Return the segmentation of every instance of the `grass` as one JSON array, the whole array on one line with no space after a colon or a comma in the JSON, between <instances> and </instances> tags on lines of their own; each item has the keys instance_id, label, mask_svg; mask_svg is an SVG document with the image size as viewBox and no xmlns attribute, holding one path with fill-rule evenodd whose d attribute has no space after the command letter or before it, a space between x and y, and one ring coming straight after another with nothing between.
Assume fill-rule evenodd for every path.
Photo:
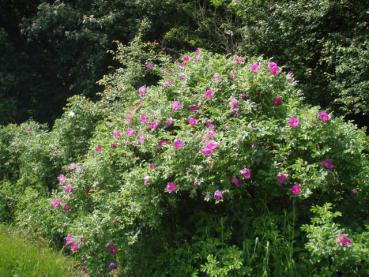
<instances>
[{"instance_id":1,"label":"grass","mask_svg":"<svg viewBox=\"0 0 369 277\"><path fill-rule=\"evenodd\" d=\"M56 277L60 276L64 277L81 276L75 268L74 262L70 259L65 257L60 253L54 251L40 241L31 240L13 228L0 225L0 277L9 277L13 276L22 277Z\"/></svg>"}]
</instances>

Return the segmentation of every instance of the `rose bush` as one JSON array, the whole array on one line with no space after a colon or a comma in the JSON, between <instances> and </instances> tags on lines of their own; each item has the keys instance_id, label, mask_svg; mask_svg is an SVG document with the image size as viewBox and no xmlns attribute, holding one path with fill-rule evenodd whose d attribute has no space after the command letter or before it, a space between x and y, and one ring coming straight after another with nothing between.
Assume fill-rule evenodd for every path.
<instances>
[{"instance_id":1,"label":"rose bush","mask_svg":"<svg viewBox=\"0 0 369 277\"><path fill-rule=\"evenodd\" d=\"M45 153L42 165L48 178L53 179L45 185L53 192L47 198L30 187L19 201L16 216L17 223L29 227L63 245L65 252L78 256L86 265L91 276L103 276L110 272L130 276L259 276L266 274L277 276L297 275L302 276L352 272L368 274L365 264L369 250L362 239L360 248L354 247L359 236L368 237L367 225L368 212L365 204L368 199L369 166L367 154L368 142L365 132L326 111L303 104L301 92L297 90L293 78L274 62L262 58L228 57L212 54L199 49L175 62L169 62L165 56L153 60L143 46L137 50L133 44L122 68L102 81L105 88L100 101L94 103L79 99L72 103L50 133L27 133L27 140L34 141L37 136L47 136L39 145L30 147L39 153ZM345 227L342 233L336 230L326 240L318 239L328 249L323 256L331 263L320 264L312 244L320 230L313 221L309 226L310 210L313 205L323 205L328 202L334 203L334 208L342 213L340 224ZM23 164L19 166L31 172L37 169ZM118 58L128 48L119 47ZM307 236L299 230L303 223ZM39 159L34 154L25 160ZM23 149L25 153L32 154L31 149ZM36 174L36 180L43 180L42 176ZM344 259L345 255L356 258Z\"/></svg>"}]
</instances>

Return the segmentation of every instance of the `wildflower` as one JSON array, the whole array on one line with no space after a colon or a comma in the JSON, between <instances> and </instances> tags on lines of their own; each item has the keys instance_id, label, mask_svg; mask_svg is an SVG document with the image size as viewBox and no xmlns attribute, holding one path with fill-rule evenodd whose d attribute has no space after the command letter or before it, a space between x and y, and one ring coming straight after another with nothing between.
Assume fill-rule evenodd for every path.
<instances>
[{"instance_id":1,"label":"wildflower","mask_svg":"<svg viewBox=\"0 0 369 277\"><path fill-rule=\"evenodd\" d=\"M196 55L199 55L201 53L201 49L200 48L196 48L194 52L195 52Z\"/></svg>"},{"instance_id":2,"label":"wildflower","mask_svg":"<svg viewBox=\"0 0 369 277\"><path fill-rule=\"evenodd\" d=\"M273 100L273 104L276 106L278 106L282 105L283 101L281 97L280 96L276 96Z\"/></svg>"},{"instance_id":3,"label":"wildflower","mask_svg":"<svg viewBox=\"0 0 369 277\"><path fill-rule=\"evenodd\" d=\"M174 145L176 149L179 149L183 147L183 143L182 140L178 139L175 139L174 141Z\"/></svg>"},{"instance_id":4,"label":"wildflower","mask_svg":"<svg viewBox=\"0 0 369 277\"><path fill-rule=\"evenodd\" d=\"M180 101L173 101L172 103L172 107L173 111L177 111L182 109L182 105Z\"/></svg>"},{"instance_id":5,"label":"wildflower","mask_svg":"<svg viewBox=\"0 0 369 277\"><path fill-rule=\"evenodd\" d=\"M351 246L352 244L352 240L350 239L349 238L347 234L340 234L337 239L336 243L343 247Z\"/></svg>"},{"instance_id":6,"label":"wildflower","mask_svg":"<svg viewBox=\"0 0 369 277\"><path fill-rule=\"evenodd\" d=\"M300 195L301 191L301 186L299 184L295 184L297 185L293 185L291 188L291 191L293 195L297 196Z\"/></svg>"},{"instance_id":7,"label":"wildflower","mask_svg":"<svg viewBox=\"0 0 369 277\"><path fill-rule=\"evenodd\" d=\"M251 63L250 70L255 73L259 70L260 66L260 64L258 63L253 63L252 65Z\"/></svg>"},{"instance_id":8,"label":"wildflower","mask_svg":"<svg viewBox=\"0 0 369 277\"><path fill-rule=\"evenodd\" d=\"M51 206L54 208L59 207L61 203L59 199L53 199L51 202Z\"/></svg>"},{"instance_id":9,"label":"wildflower","mask_svg":"<svg viewBox=\"0 0 369 277\"><path fill-rule=\"evenodd\" d=\"M119 130L117 130L115 131L113 136L115 137L113 138L117 138L117 139L121 137L121 134Z\"/></svg>"},{"instance_id":10,"label":"wildflower","mask_svg":"<svg viewBox=\"0 0 369 277\"><path fill-rule=\"evenodd\" d=\"M73 242L71 245L71 250L74 252L78 250L78 243L77 242Z\"/></svg>"},{"instance_id":11,"label":"wildflower","mask_svg":"<svg viewBox=\"0 0 369 277\"><path fill-rule=\"evenodd\" d=\"M212 78L213 81L219 81L221 77L219 73L215 73Z\"/></svg>"},{"instance_id":12,"label":"wildflower","mask_svg":"<svg viewBox=\"0 0 369 277\"><path fill-rule=\"evenodd\" d=\"M271 73L275 76L279 73L277 72L279 72L277 63L273 62L269 62L268 65L268 67Z\"/></svg>"},{"instance_id":13,"label":"wildflower","mask_svg":"<svg viewBox=\"0 0 369 277\"><path fill-rule=\"evenodd\" d=\"M358 193L358 189L357 188L353 188L352 191L353 194L357 194Z\"/></svg>"},{"instance_id":14,"label":"wildflower","mask_svg":"<svg viewBox=\"0 0 369 277\"><path fill-rule=\"evenodd\" d=\"M108 269L111 271L115 270L116 268L117 270L117 264L115 262L111 262L108 266Z\"/></svg>"},{"instance_id":15,"label":"wildflower","mask_svg":"<svg viewBox=\"0 0 369 277\"><path fill-rule=\"evenodd\" d=\"M222 201L223 197L223 193L221 191L217 190L214 192L214 198L216 201L217 202Z\"/></svg>"},{"instance_id":16,"label":"wildflower","mask_svg":"<svg viewBox=\"0 0 369 277\"><path fill-rule=\"evenodd\" d=\"M239 95L240 99L245 100L249 97L248 96L246 93L242 93Z\"/></svg>"},{"instance_id":17,"label":"wildflower","mask_svg":"<svg viewBox=\"0 0 369 277\"><path fill-rule=\"evenodd\" d=\"M138 89L139 94L141 97L145 96L146 92L146 86L144 85L142 86Z\"/></svg>"},{"instance_id":18,"label":"wildflower","mask_svg":"<svg viewBox=\"0 0 369 277\"><path fill-rule=\"evenodd\" d=\"M278 182L282 184L286 182L288 175L284 173L279 172L277 175L277 178Z\"/></svg>"},{"instance_id":19,"label":"wildflower","mask_svg":"<svg viewBox=\"0 0 369 277\"><path fill-rule=\"evenodd\" d=\"M330 120L330 116L327 112L323 111L321 112L319 112L319 119L323 122L329 122Z\"/></svg>"},{"instance_id":20,"label":"wildflower","mask_svg":"<svg viewBox=\"0 0 369 277\"><path fill-rule=\"evenodd\" d=\"M134 129L132 128L128 128L125 134L127 136L125 137L130 137L134 135Z\"/></svg>"},{"instance_id":21,"label":"wildflower","mask_svg":"<svg viewBox=\"0 0 369 277\"><path fill-rule=\"evenodd\" d=\"M99 145L95 148L95 152L97 153L101 153L103 150L103 146Z\"/></svg>"},{"instance_id":22,"label":"wildflower","mask_svg":"<svg viewBox=\"0 0 369 277\"><path fill-rule=\"evenodd\" d=\"M193 127L197 125L198 121L196 118L191 117L188 119L188 123L192 126L193 126Z\"/></svg>"},{"instance_id":23,"label":"wildflower","mask_svg":"<svg viewBox=\"0 0 369 277\"><path fill-rule=\"evenodd\" d=\"M290 117L288 121L288 125L289 124L291 128L298 128L299 126L299 118Z\"/></svg>"},{"instance_id":24,"label":"wildflower","mask_svg":"<svg viewBox=\"0 0 369 277\"><path fill-rule=\"evenodd\" d=\"M150 123L148 127L148 129L152 130L150 131L155 131L158 126L159 126L159 122L155 121L154 121Z\"/></svg>"},{"instance_id":25,"label":"wildflower","mask_svg":"<svg viewBox=\"0 0 369 277\"><path fill-rule=\"evenodd\" d=\"M77 166L76 163L71 163L70 165L69 163L68 169L72 171L73 170L75 170Z\"/></svg>"},{"instance_id":26,"label":"wildflower","mask_svg":"<svg viewBox=\"0 0 369 277\"><path fill-rule=\"evenodd\" d=\"M245 57L241 56L235 56L234 62L236 65L240 65L244 63L245 61Z\"/></svg>"},{"instance_id":27,"label":"wildflower","mask_svg":"<svg viewBox=\"0 0 369 277\"><path fill-rule=\"evenodd\" d=\"M185 63L186 63L190 61L190 57L187 55L183 57L182 61Z\"/></svg>"},{"instance_id":28,"label":"wildflower","mask_svg":"<svg viewBox=\"0 0 369 277\"><path fill-rule=\"evenodd\" d=\"M204 93L204 97L208 99L211 99L213 96L213 91L210 89L206 90L206 92Z\"/></svg>"},{"instance_id":29,"label":"wildflower","mask_svg":"<svg viewBox=\"0 0 369 277\"><path fill-rule=\"evenodd\" d=\"M168 182L166 188L166 190L170 193L176 190L177 186L176 187L176 183L172 182Z\"/></svg>"},{"instance_id":30,"label":"wildflower","mask_svg":"<svg viewBox=\"0 0 369 277\"><path fill-rule=\"evenodd\" d=\"M232 176L232 182L235 186L239 187L241 184L241 180L234 176Z\"/></svg>"},{"instance_id":31,"label":"wildflower","mask_svg":"<svg viewBox=\"0 0 369 277\"><path fill-rule=\"evenodd\" d=\"M70 245L72 242L73 238L72 234L67 234L65 241L66 241L66 245Z\"/></svg>"},{"instance_id":32,"label":"wildflower","mask_svg":"<svg viewBox=\"0 0 369 277\"><path fill-rule=\"evenodd\" d=\"M241 175L242 174L245 179L250 179L251 177L251 170L248 168L242 168L244 169L240 170Z\"/></svg>"},{"instance_id":33,"label":"wildflower","mask_svg":"<svg viewBox=\"0 0 369 277\"><path fill-rule=\"evenodd\" d=\"M140 133L138 136L138 142L139 144L143 144L145 140L145 134L144 133Z\"/></svg>"},{"instance_id":34,"label":"wildflower","mask_svg":"<svg viewBox=\"0 0 369 277\"><path fill-rule=\"evenodd\" d=\"M59 184L62 185L65 183L65 176L62 174L60 174L57 179L58 179Z\"/></svg>"},{"instance_id":35,"label":"wildflower","mask_svg":"<svg viewBox=\"0 0 369 277\"><path fill-rule=\"evenodd\" d=\"M71 209L70 206L68 204L64 204L63 209L65 212L71 211L69 210Z\"/></svg>"},{"instance_id":36,"label":"wildflower","mask_svg":"<svg viewBox=\"0 0 369 277\"><path fill-rule=\"evenodd\" d=\"M67 184L64 188L64 192L67 193L71 193L72 191L72 184Z\"/></svg>"},{"instance_id":37,"label":"wildflower","mask_svg":"<svg viewBox=\"0 0 369 277\"><path fill-rule=\"evenodd\" d=\"M186 67L185 66L185 63L179 63L179 67L182 68Z\"/></svg>"},{"instance_id":38,"label":"wildflower","mask_svg":"<svg viewBox=\"0 0 369 277\"><path fill-rule=\"evenodd\" d=\"M333 164L331 160L327 159L322 161L321 160L320 164L323 168L324 167L329 170L333 170L335 166Z\"/></svg>"},{"instance_id":39,"label":"wildflower","mask_svg":"<svg viewBox=\"0 0 369 277\"><path fill-rule=\"evenodd\" d=\"M146 63L145 66L147 70L152 70L154 66L154 64L152 63Z\"/></svg>"}]
</instances>

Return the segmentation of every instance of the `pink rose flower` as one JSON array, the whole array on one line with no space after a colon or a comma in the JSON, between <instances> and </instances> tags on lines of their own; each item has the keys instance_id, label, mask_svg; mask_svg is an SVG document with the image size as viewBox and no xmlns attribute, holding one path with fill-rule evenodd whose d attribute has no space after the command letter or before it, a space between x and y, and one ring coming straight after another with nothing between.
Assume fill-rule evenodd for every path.
<instances>
[{"instance_id":1,"label":"pink rose flower","mask_svg":"<svg viewBox=\"0 0 369 277\"><path fill-rule=\"evenodd\" d=\"M64 192L67 193L71 193L72 191L72 184L69 184L64 187Z\"/></svg>"},{"instance_id":2,"label":"pink rose flower","mask_svg":"<svg viewBox=\"0 0 369 277\"><path fill-rule=\"evenodd\" d=\"M176 187L176 183L172 182L168 182L166 188L166 190L170 193L171 193L176 190L177 186Z\"/></svg>"},{"instance_id":3,"label":"pink rose flower","mask_svg":"<svg viewBox=\"0 0 369 277\"><path fill-rule=\"evenodd\" d=\"M72 234L67 234L66 239L65 237L66 245L70 245L72 243L73 239L73 238Z\"/></svg>"},{"instance_id":4,"label":"pink rose flower","mask_svg":"<svg viewBox=\"0 0 369 277\"><path fill-rule=\"evenodd\" d=\"M212 80L216 82L217 81L219 81L221 77L219 73L215 73L212 78Z\"/></svg>"},{"instance_id":5,"label":"pink rose flower","mask_svg":"<svg viewBox=\"0 0 369 277\"><path fill-rule=\"evenodd\" d=\"M74 252L78 250L78 243L77 242L73 242L71 245L71 250Z\"/></svg>"},{"instance_id":6,"label":"pink rose flower","mask_svg":"<svg viewBox=\"0 0 369 277\"><path fill-rule=\"evenodd\" d=\"M177 111L182 109L182 105L181 102L177 101L173 101L172 104L172 109L173 111Z\"/></svg>"},{"instance_id":7,"label":"pink rose flower","mask_svg":"<svg viewBox=\"0 0 369 277\"><path fill-rule=\"evenodd\" d=\"M206 92L204 93L204 97L208 99L211 99L213 97L213 93L211 89L210 89L206 90Z\"/></svg>"},{"instance_id":8,"label":"pink rose flower","mask_svg":"<svg viewBox=\"0 0 369 277\"><path fill-rule=\"evenodd\" d=\"M65 179L66 179L64 175L62 174L60 174L57 179L58 179L59 184L62 185L65 183Z\"/></svg>"},{"instance_id":9,"label":"pink rose flower","mask_svg":"<svg viewBox=\"0 0 369 277\"><path fill-rule=\"evenodd\" d=\"M154 64L152 63L146 63L145 66L147 70L152 70L154 66Z\"/></svg>"},{"instance_id":10,"label":"pink rose flower","mask_svg":"<svg viewBox=\"0 0 369 277\"><path fill-rule=\"evenodd\" d=\"M103 150L103 146L99 145L95 148L95 152L97 153L101 153Z\"/></svg>"},{"instance_id":11,"label":"pink rose flower","mask_svg":"<svg viewBox=\"0 0 369 277\"><path fill-rule=\"evenodd\" d=\"M255 73L259 70L260 66L260 64L256 62L256 63L251 64L250 69L251 71Z\"/></svg>"},{"instance_id":12,"label":"pink rose flower","mask_svg":"<svg viewBox=\"0 0 369 277\"><path fill-rule=\"evenodd\" d=\"M176 149L179 149L183 147L183 143L182 140L178 139L175 139L174 141L174 145Z\"/></svg>"},{"instance_id":13,"label":"pink rose flower","mask_svg":"<svg viewBox=\"0 0 369 277\"><path fill-rule=\"evenodd\" d=\"M320 164L323 168L324 167L329 170L333 170L335 166L334 165L331 160L327 159L322 161L321 160Z\"/></svg>"},{"instance_id":14,"label":"pink rose flower","mask_svg":"<svg viewBox=\"0 0 369 277\"><path fill-rule=\"evenodd\" d=\"M290 117L288 121L288 125L289 124L291 128L298 128L299 126L299 118L291 117Z\"/></svg>"},{"instance_id":15,"label":"pink rose flower","mask_svg":"<svg viewBox=\"0 0 369 277\"><path fill-rule=\"evenodd\" d=\"M300 195L301 191L301 186L299 184L295 184L297 185L293 185L291 188L291 191L293 195L297 196Z\"/></svg>"},{"instance_id":16,"label":"pink rose flower","mask_svg":"<svg viewBox=\"0 0 369 277\"><path fill-rule=\"evenodd\" d=\"M268 67L270 71L272 74L272 75L276 76L277 75L279 71L277 63L273 62L269 62L268 65Z\"/></svg>"},{"instance_id":17,"label":"pink rose flower","mask_svg":"<svg viewBox=\"0 0 369 277\"><path fill-rule=\"evenodd\" d=\"M146 92L146 86L144 85L142 86L138 89L139 94L141 97L145 96Z\"/></svg>"},{"instance_id":18,"label":"pink rose flower","mask_svg":"<svg viewBox=\"0 0 369 277\"><path fill-rule=\"evenodd\" d=\"M71 209L70 206L68 204L64 204L63 209L65 212L71 211L69 210Z\"/></svg>"},{"instance_id":19,"label":"pink rose flower","mask_svg":"<svg viewBox=\"0 0 369 277\"><path fill-rule=\"evenodd\" d=\"M118 130L117 129L114 133L113 137L114 135L114 139L115 137L117 139L121 137L121 132Z\"/></svg>"},{"instance_id":20,"label":"pink rose flower","mask_svg":"<svg viewBox=\"0 0 369 277\"><path fill-rule=\"evenodd\" d=\"M240 65L244 63L245 61L245 57L241 56L235 56L234 62L236 65Z\"/></svg>"},{"instance_id":21,"label":"pink rose flower","mask_svg":"<svg viewBox=\"0 0 369 277\"><path fill-rule=\"evenodd\" d=\"M140 115L140 122L143 123L147 123L148 121L148 117L144 115Z\"/></svg>"},{"instance_id":22,"label":"pink rose flower","mask_svg":"<svg viewBox=\"0 0 369 277\"><path fill-rule=\"evenodd\" d=\"M183 57L182 61L185 63L186 63L190 61L190 57L187 55Z\"/></svg>"},{"instance_id":23,"label":"pink rose flower","mask_svg":"<svg viewBox=\"0 0 369 277\"><path fill-rule=\"evenodd\" d=\"M188 119L188 123L192 126L193 126L193 127L197 125L198 121L196 118L191 117Z\"/></svg>"},{"instance_id":24,"label":"pink rose flower","mask_svg":"<svg viewBox=\"0 0 369 277\"><path fill-rule=\"evenodd\" d=\"M278 182L282 184L286 182L288 175L284 173L279 173L278 172L277 177Z\"/></svg>"},{"instance_id":25,"label":"pink rose flower","mask_svg":"<svg viewBox=\"0 0 369 277\"><path fill-rule=\"evenodd\" d=\"M283 101L281 97L280 96L276 96L273 100L273 104L276 106L278 106L282 105Z\"/></svg>"},{"instance_id":26,"label":"pink rose flower","mask_svg":"<svg viewBox=\"0 0 369 277\"><path fill-rule=\"evenodd\" d=\"M232 182L235 186L239 187L241 184L241 180L234 176L232 176Z\"/></svg>"},{"instance_id":27,"label":"pink rose flower","mask_svg":"<svg viewBox=\"0 0 369 277\"><path fill-rule=\"evenodd\" d=\"M59 207L61 203L59 199L54 199L51 201L51 205L54 209L55 208Z\"/></svg>"},{"instance_id":28,"label":"pink rose flower","mask_svg":"<svg viewBox=\"0 0 369 277\"><path fill-rule=\"evenodd\" d=\"M154 131L155 131L158 126L159 126L159 122L158 121L154 121L150 123L148 127L149 130Z\"/></svg>"},{"instance_id":29,"label":"pink rose flower","mask_svg":"<svg viewBox=\"0 0 369 277\"><path fill-rule=\"evenodd\" d=\"M319 112L319 119L323 122L329 122L330 120L330 116L327 112L323 111L321 112Z\"/></svg>"},{"instance_id":30,"label":"pink rose flower","mask_svg":"<svg viewBox=\"0 0 369 277\"><path fill-rule=\"evenodd\" d=\"M125 134L126 134L126 137L132 137L133 136L135 131L134 130L133 128L128 128Z\"/></svg>"},{"instance_id":31,"label":"pink rose flower","mask_svg":"<svg viewBox=\"0 0 369 277\"><path fill-rule=\"evenodd\" d=\"M137 140L139 144L143 144L145 140L145 134L144 133L140 133L138 136L138 140Z\"/></svg>"},{"instance_id":32,"label":"pink rose flower","mask_svg":"<svg viewBox=\"0 0 369 277\"><path fill-rule=\"evenodd\" d=\"M352 245L352 240L346 235L348 234L340 234L337 239L337 244L338 244L343 247L347 247Z\"/></svg>"},{"instance_id":33,"label":"pink rose flower","mask_svg":"<svg viewBox=\"0 0 369 277\"><path fill-rule=\"evenodd\" d=\"M222 201L223 199L223 195L222 191L216 190L214 193L214 198L216 201L217 202Z\"/></svg>"}]
</instances>

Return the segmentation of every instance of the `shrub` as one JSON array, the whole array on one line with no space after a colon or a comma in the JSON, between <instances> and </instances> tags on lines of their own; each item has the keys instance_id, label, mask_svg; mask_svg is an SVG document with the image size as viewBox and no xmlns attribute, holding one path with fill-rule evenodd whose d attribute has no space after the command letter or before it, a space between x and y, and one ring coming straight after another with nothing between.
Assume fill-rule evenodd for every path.
<instances>
[{"instance_id":1,"label":"shrub","mask_svg":"<svg viewBox=\"0 0 369 277\"><path fill-rule=\"evenodd\" d=\"M117 267L118 274L146 276L185 276L206 274L210 276L250 276L270 274L281 276L296 274L303 275L314 266L309 261L309 253L301 250L306 240L299 229L309 216L310 205L322 205L327 202L335 202L335 208L342 211L344 226L363 226L368 215L364 203L367 199L368 174L367 139L364 132L330 113L305 105L292 77L275 63L261 58L226 57L198 50L194 53L183 56L179 62L154 65L162 77L158 84L130 83L126 75L140 70L118 72L105 79L106 89L98 106L104 110L104 118L97 122L87 150L74 167L62 172L65 176L57 190L48 201L56 229L60 231L65 230L66 249L85 260L91 276L100 276ZM350 272L351 264L345 263L344 272ZM324 272L323 267L315 272ZM353 214L357 220L351 221Z\"/></svg>"}]
</instances>

